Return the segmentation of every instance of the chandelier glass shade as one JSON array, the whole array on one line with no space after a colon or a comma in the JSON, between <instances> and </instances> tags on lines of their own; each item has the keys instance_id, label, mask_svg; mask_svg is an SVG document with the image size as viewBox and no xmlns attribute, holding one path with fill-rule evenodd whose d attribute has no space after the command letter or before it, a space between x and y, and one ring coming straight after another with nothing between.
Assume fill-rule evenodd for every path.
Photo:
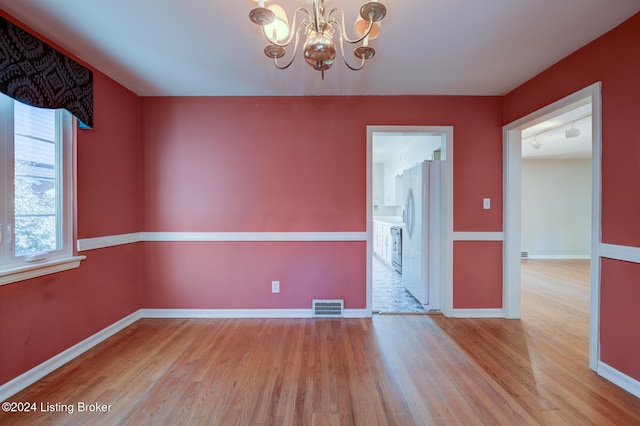
<instances>
[{"instance_id":1,"label":"chandelier glass shade","mask_svg":"<svg viewBox=\"0 0 640 426\"><path fill-rule=\"evenodd\" d=\"M264 0L258 0L258 7L251 10L249 14L250 20L260 26L268 44L264 49L265 55L274 60L275 68L286 69L293 63L301 37L305 37L302 52L306 62L314 69L321 72L324 80L324 72L332 66L339 50L344 63L351 70L362 70L366 61L374 57L375 51L368 42L378 37L380 33L380 21L386 16L386 7L376 0L365 3L360 9L360 13L354 25L355 39L348 38L345 30L344 13L341 8L334 8L325 15L324 0L312 0L312 11L305 8L299 8L294 11L291 26L283 8L276 4L264 7ZM352 66L346 58L344 48L345 42L352 45L358 45L353 52L359 62ZM278 61L286 55L286 50L293 43L291 57L282 64ZM332 37L338 33L338 49ZM296 22L299 16L302 16L300 24Z\"/></svg>"}]
</instances>

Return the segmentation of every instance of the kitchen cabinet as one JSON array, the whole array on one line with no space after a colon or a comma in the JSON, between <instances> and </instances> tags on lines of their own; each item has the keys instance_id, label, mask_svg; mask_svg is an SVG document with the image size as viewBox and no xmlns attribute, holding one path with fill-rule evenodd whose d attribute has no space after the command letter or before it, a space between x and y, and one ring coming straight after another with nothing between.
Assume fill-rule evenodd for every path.
<instances>
[{"instance_id":1,"label":"kitchen cabinet","mask_svg":"<svg viewBox=\"0 0 640 426\"><path fill-rule=\"evenodd\" d=\"M374 253L383 259L383 229L384 225L380 222L374 221L373 230L373 245Z\"/></svg>"},{"instance_id":2,"label":"kitchen cabinet","mask_svg":"<svg viewBox=\"0 0 640 426\"><path fill-rule=\"evenodd\" d=\"M373 250L375 254L390 266L392 266L393 246L393 241L391 231L391 226L398 226L398 224L396 223L379 220L374 219L373 228Z\"/></svg>"},{"instance_id":3,"label":"kitchen cabinet","mask_svg":"<svg viewBox=\"0 0 640 426\"><path fill-rule=\"evenodd\" d=\"M391 229L391 225L383 225L383 236L384 234L383 243L383 259L388 265L392 266L392 246Z\"/></svg>"}]
</instances>

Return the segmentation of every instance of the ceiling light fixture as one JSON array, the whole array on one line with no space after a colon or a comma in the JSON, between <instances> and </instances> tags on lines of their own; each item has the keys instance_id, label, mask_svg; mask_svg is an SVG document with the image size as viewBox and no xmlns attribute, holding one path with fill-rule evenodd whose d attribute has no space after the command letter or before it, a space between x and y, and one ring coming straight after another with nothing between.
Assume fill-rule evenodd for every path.
<instances>
[{"instance_id":1,"label":"ceiling light fixture","mask_svg":"<svg viewBox=\"0 0 640 426\"><path fill-rule=\"evenodd\" d=\"M574 138L579 136L580 134L580 130L574 128L575 122L576 121L572 122L572 126L571 129L569 129L565 130L565 137L568 138Z\"/></svg>"},{"instance_id":2,"label":"ceiling light fixture","mask_svg":"<svg viewBox=\"0 0 640 426\"><path fill-rule=\"evenodd\" d=\"M529 143L531 147L537 150L538 149L541 147L541 143L538 141L537 140L537 135L534 136L534 137Z\"/></svg>"},{"instance_id":3,"label":"ceiling light fixture","mask_svg":"<svg viewBox=\"0 0 640 426\"><path fill-rule=\"evenodd\" d=\"M265 0L258 0L258 7L251 10L249 16L251 21L261 26L263 34L269 44L265 47L264 52L267 57L272 58L277 69L286 69L293 63L298 45L300 34L304 33L306 40L303 47L303 54L307 63L316 70L321 71L324 81L324 72L332 67L336 54L336 46L333 40L333 35L337 30L339 37L339 44L342 58L345 64L349 69L357 71L363 68L366 61L374 57L376 51L368 45L369 41L374 39L380 34L380 21L386 16L386 9L384 5L375 0L370 1L361 6L359 16L354 25L354 31L358 38L352 40L347 35L344 28L344 11L340 8L334 8L325 16L324 0L313 0L313 8L311 12L305 8L297 8L293 14L293 21L290 26L285 12L282 7L276 4L264 7ZM360 59L360 64L353 66L345 59L344 46L345 41L350 44L363 44L355 48L354 55ZM292 57L285 65L278 64L278 60L286 55L285 47L289 46L294 41ZM296 19L299 13L303 15L302 22L296 27Z\"/></svg>"}]
</instances>

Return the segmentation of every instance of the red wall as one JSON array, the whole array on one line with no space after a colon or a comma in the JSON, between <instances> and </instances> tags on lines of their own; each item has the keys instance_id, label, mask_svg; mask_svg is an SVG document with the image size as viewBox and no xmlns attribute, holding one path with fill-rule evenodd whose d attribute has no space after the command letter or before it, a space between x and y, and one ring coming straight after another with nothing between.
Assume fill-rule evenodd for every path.
<instances>
[{"instance_id":1,"label":"red wall","mask_svg":"<svg viewBox=\"0 0 640 426\"><path fill-rule=\"evenodd\" d=\"M79 268L38 278L0 286L0 385L10 380L134 312L140 308L140 246L126 245L81 253L88 257ZM77 235L82 238L139 231L140 211L139 165L140 161L140 102L139 97L94 69L94 130L78 130L77 163Z\"/></svg>"},{"instance_id":2,"label":"red wall","mask_svg":"<svg viewBox=\"0 0 640 426\"><path fill-rule=\"evenodd\" d=\"M454 280L453 299L454 307L471 309L486 308L502 308L502 285L498 286L494 283L502 283L502 269L496 268L495 259L502 259L502 241L454 241Z\"/></svg>"},{"instance_id":3,"label":"red wall","mask_svg":"<svg viewBox=\"0 0 640 426\"><path fill-rule=\"evenodd\" d=\"M613 30L576 52L507 95L504 102L504 124L508 123L533 111L598 81L602 81L602 242L623 246L640 247L640 198L638 194L638 183L640 179L640 146L638 142L637 119L640 115L640 56L637 51L640 44L640 14L634 16ZM603 362L640 380L638 361L640 357L640 328L633 326L640 323L640 311L637 306L638 282L639 266L605 259L602 263L601 282L601 358Z\"/></svg>"},{"instance_id":4,"label":"red wall","mask_svg":"<svg viewBox=\"0 0 640 426\"><path fill-rule=\"evenodd\" d=\"M141 186L140 101L138 96L125 89L103 74L94 71L94 128L89 130L78 130L77 159L77 191L78 239L139 232L141 224L140 210L142 202Z\"/></svg>"},{"instance_id":5,"label":"red wall","mask_svg":"<svg viewBox=\"0 0 640 426\"><path fill-rule=\"evenodd\" d=\"M482 197L492 197L494 206L502 205L502 183L501 98L494 97L391 96L387 97L200 97L146 98L142 101L144 157L144 231L251 232L362 232L366 230L366 125L454 125L454 227L456 231L502 231L502 209L482 210ZM346 309L364 309L366 304L365 279L366 257L364 242L303 243L189 243L157 242L143 244L143 308L193 307L208 308L310 308L312 298L344 298ZM465 298L465 305L500 307L502 300L487 302L484 295L501 293L501 253L494 250L484 251L483 242L476 243L486 265L480 270L473 255L456 262L456 269L485 271L471 284L463 284L483 296ZM282 280L282 293L275 296L269 293L271 280ZM457 278L453 287L463 285Z\"/></svg>"},{"instance_id":6,"label":"red wall","mask_svg":"<svg viewBox=\"0 0 640 426\"><path fill-rule=\"evenodd\" d=\"M311 298L332 299L344 299L345 308L365 309L366 283L365 269L360 266L366 261L366 247L364 242L157 242L144 244L143 256L145 260L143 274L144 308L182 309L311 309ZM271 280L280 280L280 294L271 294Z\"/></svg>"},{"instance_id":7,"label":"red wall","mask_svg":"<svg viewBox=\"0 0 640 426\"><path fill-rule=\"evenodd\" d=\"M640 287L638 277L640 277L640 264L609 259L602 259L601 280L607 284L602 286L601 293L601 316L600 320L601 346L601 360L605 363L630 376L640 380L640 335L638 328L640 317L638 313L638 301L640 301Z\"/></svg>"}]
</instances>

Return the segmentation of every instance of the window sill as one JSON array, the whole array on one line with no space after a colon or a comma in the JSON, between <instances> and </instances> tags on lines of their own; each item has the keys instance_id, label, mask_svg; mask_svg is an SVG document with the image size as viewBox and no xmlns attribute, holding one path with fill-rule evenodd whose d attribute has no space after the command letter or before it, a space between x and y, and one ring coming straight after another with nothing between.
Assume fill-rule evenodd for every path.
<instances>
[{"instance_id":1,"label":"window sill","mask_svg":"<svg viewBox=\"0 0 640 426\"><path fill-rule=\"evenodd\" d=\"M86 259L86 256L75 256L66 258L46 261L16 267L0 271L0 286L3 285L25 280L72 269L78 268L82 260Z\"/></svg>"}]
</instances>

